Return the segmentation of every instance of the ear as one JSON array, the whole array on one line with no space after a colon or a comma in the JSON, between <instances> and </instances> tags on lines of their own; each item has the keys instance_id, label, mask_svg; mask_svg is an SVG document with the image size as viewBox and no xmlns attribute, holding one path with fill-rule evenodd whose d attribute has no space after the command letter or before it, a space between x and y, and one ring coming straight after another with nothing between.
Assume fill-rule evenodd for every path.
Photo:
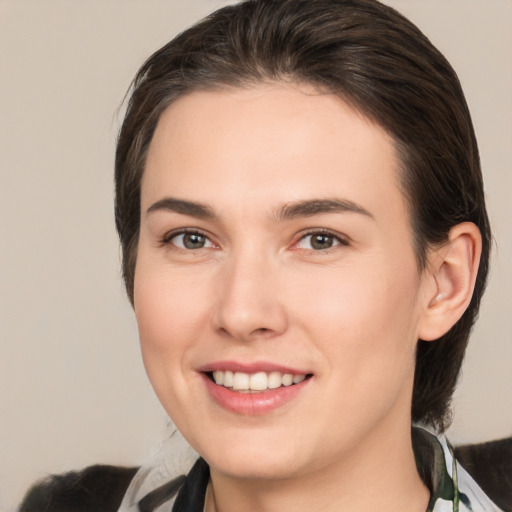
<instances>
[{"instance_id":1,"label":"ear","mask_svg":"<svg viewBox=\"0 0 512 512\"><path fill-rule=\"evenodd\" d=\"M436 340L443 335L460 319L470 302L473 293L480 259L482 243L479 229L472 223L466 222L457 225L450 230L448 242L429 254L429 263L426 271L425 296L425 301L419 325L418 338L428 341Z\"/></svg>"}]
</instances>

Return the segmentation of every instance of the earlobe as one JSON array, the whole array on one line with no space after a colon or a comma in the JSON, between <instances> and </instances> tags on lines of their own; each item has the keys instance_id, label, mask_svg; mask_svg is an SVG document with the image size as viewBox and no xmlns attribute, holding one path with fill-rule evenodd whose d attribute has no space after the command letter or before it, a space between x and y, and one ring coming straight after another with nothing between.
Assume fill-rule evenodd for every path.
<instances>
[{"instance_id":1,"label":"earlobe","mask_svg":"<svg viewBox=\"0 0 512 512\"><path fill-rule=\"evenodd\" d=\"M442 336L460 319L470 302L474 288L480 259L482 242L480 232L476 225L472 223L466 222L457 225L450 230L449 241L440 248L432 252L429 258L430 267L427 278L430 282L430 295L425 298L425 304L419 327L418 338L428 341L436 340Z\"/></svg>"}]
</instances>

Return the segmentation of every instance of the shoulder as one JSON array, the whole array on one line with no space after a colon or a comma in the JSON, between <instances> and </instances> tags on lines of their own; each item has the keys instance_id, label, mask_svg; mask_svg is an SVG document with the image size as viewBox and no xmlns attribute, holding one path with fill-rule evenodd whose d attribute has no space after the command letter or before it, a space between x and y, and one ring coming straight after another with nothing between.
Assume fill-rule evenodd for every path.
<instances>
[{"instance_id":1,"label":"shoulder","mask_svg":"<svg viewBox=\"0 0 512 512\"><path fill-rule=\"evenodd\" d=\"M94 465L79 471L74 471L58 475L52 475L34 484L27 492L19 508L19 512L116 512L131 481L139 467L123 467L104 465Z\"/></svg>"},{"instance_id":2,"label":"shoulder","mask_svg":"<svg viewBox=\"0 0 512 512\"><path fill-rule=\"evenodd\" d=\"M463 445L453 448L443 433L437 433L424 426L414 426L412 432L413 446L419 473L431 492L430 511L444 510L445 502L452 503L454 510L466 510L476 512L484 512L497 511L512 512L512 438L497 440L484 443ZM460 500L460 509L455 506ZM435 507L439 501L439 507Z\"/></svg>"},{"instance_id":3,"label":"shoulder","mask_svg":"<svg viewBox=\"0 0 512 512\"><path fill-rule=\"evenodd\" d=\"M488 496L504 511L512 511L512 437L483 443L458 446L454 448L455 456L460 465L466 470Z\"/></svg>"}]
</instances>

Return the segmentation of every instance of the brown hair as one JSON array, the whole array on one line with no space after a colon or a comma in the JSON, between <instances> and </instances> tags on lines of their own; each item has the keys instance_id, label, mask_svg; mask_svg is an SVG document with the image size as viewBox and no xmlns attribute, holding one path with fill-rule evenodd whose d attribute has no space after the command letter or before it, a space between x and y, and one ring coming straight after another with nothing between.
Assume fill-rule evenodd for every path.
<instances>
[{"instance_id":1,"label":"brown hair","mask_svg":"<svg viewBox=\"0 0 512 512\"><path fill-rule=\"evenodd\" d=\"M123 274L128 294L132 301L140 217L140 185L148 149L160 116L169 104L190 91L226 87L243 87L269 80L307 83L336 94L370 119L379 124L392 136L401 161L400 182L409 205L416 254L420 271L425 267L427 248L446 241L449 230L458 223L469 221L477 225L483 237L483 250L474 293L468 309L448 333L434 342L418 342L412 412L412 421L423 421L444 430L449 422L450 401L456 384L470 332L477 315L487 276L491 240L477 146L470 116L458 78L449 63L414 25L393 9L374 0L247 0L219 10L179 35L151 56L140 69L133 82L125 119L118 138L115 168L116 190L115 216L123 253Z\"/></svg>"}]
</instances>

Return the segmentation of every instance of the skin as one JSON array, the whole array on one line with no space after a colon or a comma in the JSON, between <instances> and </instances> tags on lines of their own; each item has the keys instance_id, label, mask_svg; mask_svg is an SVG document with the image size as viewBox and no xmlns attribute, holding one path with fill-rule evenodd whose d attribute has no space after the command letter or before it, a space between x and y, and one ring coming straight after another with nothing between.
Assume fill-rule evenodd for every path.
<instances>
[{"instance_id":1,"label":"skin","mask_svg":"<svg viewBox=\"0 0 512 512\"><path fill-rule=\"evenodd\" d=\"M336 97L296 85L268 84L242 90L195 92L176 100L162 115L150 147L142 184L141 225L135 280L135 309L146 370L161 403L187 440L211 466L211 479L206 502L207 511L395 510L425 511L429 494L416 472L410 437L410 411L417 339L422 335L438 337L461 312L446 313L446 301L464 286L453 286L451 267L443 266L448 250L437 256L434 267L441 272L418 270L411 240L409 213L398 184L398 161L389 135ZM306 387L291 401L266 414L254 416L227 411L210 398L198 368L220 359L249 363L265 361L294 367L312 375ZM366 212L341 210L281 218L277 213L299 201L342 200ZM160 206L168 197L203 204L214 217L199 216L193 211ZM188 228L205 235L203 248L187 249L179 233ZM325 239L327 248L312 248L310 234L327 231L333 237ZM464 240L474 241L463 228L457 235L460 251L476 260Z\"/></svg>"}]
</instances>

